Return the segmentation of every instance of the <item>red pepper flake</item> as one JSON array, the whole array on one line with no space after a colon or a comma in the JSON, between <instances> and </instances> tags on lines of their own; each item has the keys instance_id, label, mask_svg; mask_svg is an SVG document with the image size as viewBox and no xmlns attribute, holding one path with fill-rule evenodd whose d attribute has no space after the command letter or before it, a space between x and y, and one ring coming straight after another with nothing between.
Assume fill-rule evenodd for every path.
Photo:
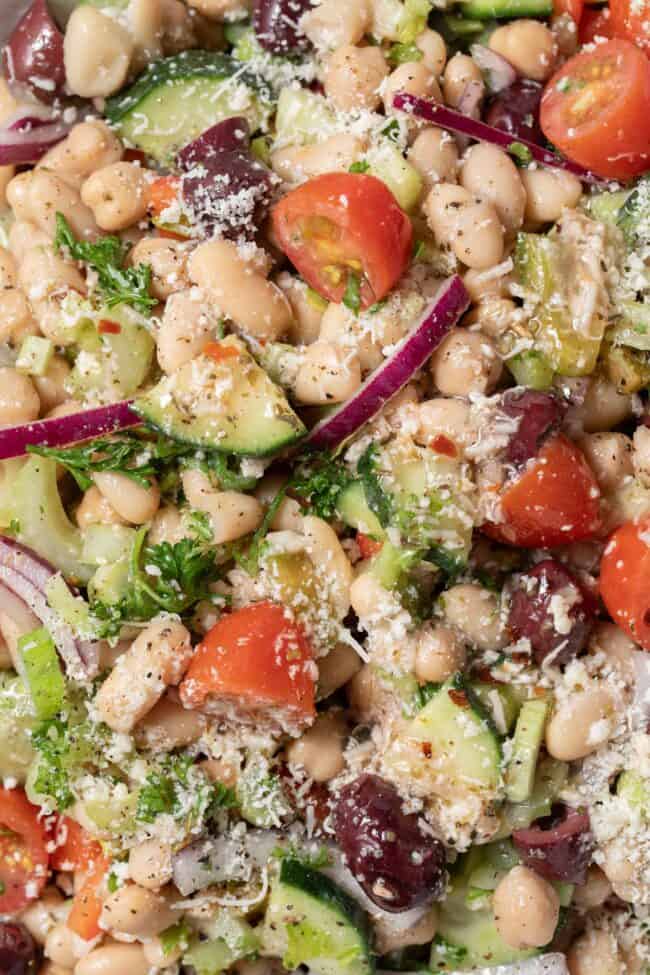
<instances>
[{"instance_id":1,"label":"red pepper flake","mask_svg":"<svg viewBox=\"0 0 650 975\"><path fill-rule=\"evenodd\" d=\"M177 241L182 242L187 242L189 238L182 234L163 228L157 227L158 237Z\"/></svg>"},{"instance_id":2,"label":"red pepper flake","mask_svg":"<svg viewBox=\"0 0 650 975\"><path fill-rule=\"evenodd\" d=\"M383 542L375 540L372 537L361 532L357 532L356 539L362 559L369 559L378 553L383 548Z\"/></svg>"},{"instance_id":3,"label":"red pepper flake","mask_svg":"<svg viewBox=\"0 0 650 975\"><path fill-rule=\"evenodd\" d=\"M98 328L98 332L101 334L120 334L122 330L122 326L118 323L110 320L103 319L99 321Z\"/></svg>"},{"instance_id":4,"label":"red pepper flake","mask_svg":"<svg viewBox=\"0 0 650 975\"><path fill-rule=\"evenodd\" d=\"M444 434L437 434L430 443L429 447L439 454L453 458L455 458L458 453L457 448L454 442Z\"/></svg>"},{"instance_id":5,"label":"red pepper flake","mask_svg":"<svg viewBox=\"0 0 650 975\"><path fill-rule=\"evenodd\" d=\"M432 747L430 742L425 741L421 743L421 750L425 758L430 759L432 756Z\"/></svg>"},{"instance_id":6,"label":"red pepper flake","mask_svg":"<svg viewBox=\"0 0 650 975\"><path fill-rule=\"evenodd\" d=\"M470 704L466 692L462 690L453 689L449 689L448 694L453 703L459 707L465 708L469 708Z\"/></svg>"},{"instance_id":7,"label":"red pepper flake","mask_svg":"<svg viewBox=\"0 0 650 975\"><path fill-rule=\"evenodd\" d=\"M505 682L498 680L492 673L488 667L482 667L475 670L474 674L480 682L496 685L503 685Z\"/></svg>"},{"instance_id":8,"label":"red pepper flake","mask_svg":"<svg viewBox=\"0 0 650 975\"><path fill-rule=\"evenodd\" d=\"M219 342L212 341L207 343L203 350L205 355L217 362L233 358L239 357L239 350L235 347Z\"/></svg>"}]
</instances>

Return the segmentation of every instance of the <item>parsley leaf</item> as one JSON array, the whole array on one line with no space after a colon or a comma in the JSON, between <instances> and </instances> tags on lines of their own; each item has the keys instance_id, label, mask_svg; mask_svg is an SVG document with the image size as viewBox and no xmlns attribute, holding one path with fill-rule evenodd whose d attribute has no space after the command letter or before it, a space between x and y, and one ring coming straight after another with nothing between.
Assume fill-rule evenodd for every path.
<instances>
[{"instance_id":1,"label":"parsley leaf","mask_svg":"<svg viewBox=\"0 0 650 975\"><path fill-rule=\"evenodd\" d=\"M337 504L340 495L353 479L342 462L323 454L313 461L309 459L298 467L294 476L291 481L291 489L307 502L312 511L321 518L328 520L335 516Z\"/></svg>"},{"instance_id":2,"label":"parsley leaf","mask_svg":"<svg viewBox=\"0 0 650 975\"><path fill-rule=\"evenodd\" d=\"M93 484L91 474L96 472L113 471L123 474L145 489L150 486L152 477L156 475L173 460L189 454L195 449L161 437L154 441L147 441L134 433L124 432L108 437L100 438L75 446L61 448L32 445L27 448L29 452L53 459L71 473L81 490L88 490Z\"/></svg>"},{"instance_id":3,"label":"parsley leaf","mask_svg":"<svg viewBox=\"0 0 650 975\"><path fill-rule=\"evenodd\" d=\"M284 484L276 494L269 506L260 525L253 535L250 544L244 553L234 552L235 558L249 575L256 575L263 543L278 510L287 492L288 484Z\"/></svg>"},{"instance_id":4,"label":"parsley leaf","mask_svg":"<svg viewBox=\"0 0 650 975\"><path fill-rule=\"evenodd\" d=\"M158 815L167 814L177 817L187 814L186 802L183 801L183 793L189 793L196 798L198 808L203 808L207 817L214 815L217 808L229 808L236 805L235 792L220 783L198 783L189 779L189 774L194 764L194 757L183 755L168 757L148 775L138 795L136 818L139 822L153 823Z\"/></svg>"},{"instance_id":5,"label":"parsley leaf","mask_svg":"<svg viewBox=\"0 0 650 975\"><path fill-rule=\"evenodd\" d=\"M347 278L346 288L342 300L343 304L351 310L354 314L358 315L360 310L361 303L360 288L360 280L359 276L349 271Z\"/></svg>"},{"instance_id":6,"label":"parsley leaf","mask_svg":"<svg viewBox=\"0 0 650 975\"><path fill-rule=\"evenodd\" d=\"M100 622L99 632L102 637L115 636L125 620L148 621L162 611L181 615L189 610L200 600L212 598L208 585L219 577L219 570L215 561L216 547L207 545L201 539L186 537L175 543L164 542L151 546L145 545L146 526L136 533L129 561L129 574L127 590L123 599L117 603L111 604L90 600L91 611Z\"/></svg>"},{"instance_id":7,"label":"parsley leaf","mask_svg":"<svg viewBox=\"0 0 650 975\"><path fill-rule=\"evenodd\" d=\"M364 160L360 160L351 164L348 171L354 174L362 174L367 172L371 168L368 162Z\"/></svg>"},{"instance_id":8,"label":"parsley leaf","mask_svg":"<svg viewBox=\"0 0 650 975\"><path fill-rule=\"evenodd\" d=\"M163 955L167 955L178 947L185 950L189 947L190 940L192 932L189 926L184 919L174 925L164 930L159 936L163 953Z\"/></svg>"},{"instance_id":9,"label":"parsley leaf","mask_svg":"<svg viewBox=\"0 0 650 975\"><path fill-rule=\"evenodd\" d=\"M359 459L357 465L357 472L363 484L365 497L369 507L377 517L384 528L389 524L393 515L393 505L392 498L383 489L377 469L377 444L371 443Z\"/></svg>"},{"instance_id":10,"label":"parsley leaf","mask_svg":"<svg viewBox=\"0 0 650 975\"><path fill-rule=\"evenodd\" d=\"M65 248L73 259L88 264L98 274L98 285L108 308L123 303L128 304L143 313L147 313L157 304L157 300L149 295L149 289L151 278L151 266L144 264L139 264L133 267L123 267L128 248L117 236L109 236L101 237L95 242L77 240L67 220L61 213L56 213L56 224L55 248L60 252Z\"/></svg>"},{"instance_id":11,"label":"parsley leaf","mask_svg":"<svg viewBox=\"0 0 650 975\"><path fill-rule=\"evenodd\" d=\"M513 159L517 166L527 166L531 163L533 159L531 151L528 147L522 143L514 140L508 147L507 152Z\"/></svg>"},{"instance_id":12,"label":"parsley leaf","mask_svg":"<svg viewBox=\"0 0 650 975\"><path fill-rule=\"evenodd\" d=\"M70 788L68 773L64 765L64 759L69 749L66 723L56 718L45 721L34 730L31 740L33 746L40 754L34 785L34 789L37 794L53 798L58 810L64 810L73 804L74 796Z\"/></svg>"}]
</instances>

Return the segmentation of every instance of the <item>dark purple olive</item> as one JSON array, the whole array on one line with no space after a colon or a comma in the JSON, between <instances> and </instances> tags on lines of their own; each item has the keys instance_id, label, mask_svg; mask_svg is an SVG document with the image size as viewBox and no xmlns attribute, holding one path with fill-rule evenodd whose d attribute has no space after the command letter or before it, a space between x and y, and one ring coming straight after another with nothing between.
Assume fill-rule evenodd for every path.
<instances>
[{"instance_id":1,"label":"dark purple olive","mask_svg":"<svg viewBox=\"0 0 650 975\"><path fill-rule=\"evenodd\" d=\"M511 438L506 449L506 460L512 464L521 465L536 455L543 441L562 419L563 408L555 396L548 393L532 390L508 391L503 395L501 409L508 416L519 421L518 428Z\"/></svg>"},{"instance_id":2,"label":"dark purple olive","mask_svg":"<svg viewBox=\"0 0 650 975\"><path fill-rule=\"evenodd\" d=\"M63 91L65 80L63 37L49 11L46 0L34 0L33 4L19 22L10 37L3 54L3 69L7 79L27 84L41 101L50 102Z\"/></svg>"},{"instance_id":3,"label":"dark purple olive","mask_svg":"<svg viewBox=\"0 0 650 975\"><path fill-rule=\"evenodd\" d=\"M36 970L38 952L33 939L29 932L21 924L6 922L0 922L0 975L32 975Z\"/></svg>"},{"instance_id":4,"label":"dark purple olive","mask_svg":"<svg viewBox=\"0 0 650 975\"><path fill-rule=\"evenodd\" d=\"M512 838L515 846L524 863L545 879L581 885L586 882L586 875L594 847L594 842L588 815L566 806L557 806L552 815L539 820L529 828L515 831Z\"/></svg>"},{"instance_id":5,"label":"dark purple olive","mask_svg":"<svg viewBox=\"0 0 650 975\"><path fill-rule=\"evenodd\" d=\"M178 167L185 172L182 181L183 197L196 221L206 234L211 235L216 231L223 237L252 239L264 217L270 201L274 177L270 170L249 152L249 127L245 118L238 117L225 120L213 126L177 154Z\"/></svg>"},{"instance_id":6,"label":"dark purple olive","mask_svg":"<svg viewBox=\"0 0 650 975\"><path fill-rule=\"evenodd\" d=\"M548 558L517 578L516 587L512 593L508 624L511 634L515 640L529 639L536 663L540 664L552 654L554 665L565 664L576 656L584 647L594 622L596 605L594 600L587 594L562 564Z\"/></svg>"},{"instance_id":7,"label":"dark purple olive","mask_svg":"<svg viewBox=\"0 0 650 975\"><path fill-rule=\"evenodd\" d=\"M187 171L197 164L209 165L210 161L215 154L225 152L245 152L249 149L250 137L249 123L244 116L227 118L210 127L177 154L176 161L180 169Z\"/></svg>"},{"instance_id":8,"label":"dark purple olive","mask_svg":"<svg viewBox=\"0 0 650 975\"><path fill-rule=\"evenodd\" d=\"M514 139L522 139L542 145L544 141L539 122L539 108L543 86L537 82L527 79L517 79L514 83L497 94L491 101L486 113L485 120L488 124L511 134Z\"/></svg>"},{"instance_id":9,"label":"dark purple olive","mask_svg":"<svg viewBox=\"0 0 650 975\"><path fill-rule=\"evenodd\" d=\"M312 0L253 0L253 24L257 40L264 49L274 54L285 55L306 50L311 46L308 39L300 29L299 22L302 15L312 7Z\"/></svg>"},{"instance_id":10,"label":"dark purple olive","mask_svg":"<svg viewBox=\"0 0 650 975\"><path fill-rule=\"evenodd\" d=\"M445 886L445 849L440 841L424 833L415 814L403 812L403 799L392 784L375 775L365 774L341 789L333 801L333 821L337 839L352 873L367 895L376 905L390 912L401 912L441 896Z\"/></svg>"}]
</instances>

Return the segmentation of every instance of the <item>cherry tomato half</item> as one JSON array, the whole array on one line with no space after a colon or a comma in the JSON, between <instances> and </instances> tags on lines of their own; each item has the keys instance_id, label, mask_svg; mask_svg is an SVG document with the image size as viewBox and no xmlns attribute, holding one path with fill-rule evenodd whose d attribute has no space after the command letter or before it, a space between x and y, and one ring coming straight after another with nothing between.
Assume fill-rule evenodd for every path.
<instances>
[{"instance_id":1,"label":"cherry tomato half","mask_svg":"<svg viewBox=\"0 0 650 975\"><path fill-rule=\"evenodd\" d=\"M646 650L650 649L650 518L637 523L629 522L624 524L613 533L603 554L600 569L600 592L605 605L613 620Z\"/></svg>"},{"instance_id":2,"label":"cherry tomato half","mask_svg":"<svg viewBox=\"0 0 650 975\"><path fill-rule=\"evenodd\" d=\"M613 31L616 37L625 38L650 55L650 0L610 0L609 6Z\"/></svg>"},{"instance_id":3,"label":"cherry tomato half","mask_svg":"<svg viewBox=\"0 0 650 975\"><path fill-rule=\"evenodd\" d=\"M410 262L413 235L411 222L399 206L391 192L381 180L366 174L340 173L324 174L311 179L287 194L275 207L272 214L273 227L283 250L308 284L328 300L340 303L352 284L357 282L359 307L364 309L379 301L391 290Z\"/></svg>"},{"instance_id":4,"label":"cherry tomato half","mask_svg":"<svg viewBox=\"0 0 650 975\"><path fill-rule=\"evenodd\" d=\"M54 834L55 848L50 859L50 864L53 870L60 871L78 871L85 874L96 861L102 860L102 845L92 837L80 824L68 817L62 816L58 821Z\"/></svg>"},{"instance_id":5,"label":"cherry tomato half","mask_svg":"<svg viewBox=\"0 0 650 975\"><path fill-rule=\"evenodd\" d=\"M541 101L540 121L544 135L568 157L601 176L624 180L650 168L650 62L642 51L626 40L615 39L573 56L548 82Z\"/></svg>"},{"instance_id":6,"label":"cherry tomato half","mask_svg":"<svg viewBox=\"0 0 650 975\"><path fill-rule=\"evenodd\" d=\"M312 651L301 630L293 621L283 606L263 600L223 616L207 634L199 645L180 687L180 696L184 706L192 708L211 707L210 697L231 702L259 716L267 712L270 718L276 715L302 723L313 716L315 672Z\"/></svg>"},{"instance_id":7,"label":"cherry tomato half","mask_svg":"<svg viewBox=\"0 0 650 975\"><path fill-rule=\"evenodd\" d=\"M501 505L504 521L497 524L485 524L482 529L489 536L505 543L526 548L544 547L549 548L592 537L600 528L599 505L600 493L594 476L581 450L562 435L557 435L546 442L535 459L503 494Z\"/></svg>"},{"instance_id":8,"label":"cherry tomato half","mask_svg":"<svg viewBox=\"0 0 650 975\"><path fill-rule=\"evenodd\" d=\"M39 818L39 809L28 801L23 791L19 789L0 789L0 892L0 914L15 914L38 896L46 882L48 869L47 834L44 824Z\"/></svg>"},{"instance_id":9,"label":"cherry tomato half","mask_svg":"<svg viewBox=\"0 0 650 975\"><path fill-rule=\"evenodd\" d=\"M576 24L580 24L584 8L584 0L553 0L553 13L556 15L569 14Z\"/></svg>"},{"instance_id":10,"label":"cherry tomato half","mask_svg":"<svg viewBox=\"0 0 650 975\"><path fill-rule=\"evenodd\" d=\"M609 7L599 8L601 9L588 7L584 11L580 22L579 31L579 40L581 45L593 43L596 38L605 38L610 39L614 36L612 27Z\"/></svg>"}]
</instances>

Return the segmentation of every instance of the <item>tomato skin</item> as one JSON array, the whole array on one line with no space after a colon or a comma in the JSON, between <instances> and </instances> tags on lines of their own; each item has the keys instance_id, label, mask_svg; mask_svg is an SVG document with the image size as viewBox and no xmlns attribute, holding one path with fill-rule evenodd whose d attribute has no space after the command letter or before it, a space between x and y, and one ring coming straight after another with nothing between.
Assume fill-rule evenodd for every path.
<instances>
[{"instance_id":1,"label":"tomato skin","mask_svg":"<svg viewBox=\"0 0 650 975\"><path fill-rule=\"evenodd\" d=\"M3 885L0 897L0 914L15 914L38 897L46 882L48 870L47 831L44 823L39 817L40 809L30 803L22 789L0 789L0 826L10 832L0 835L0 881Z\"/></svg>"},{"instance_id":2,"label":"tomato skin","mask_svg":"<svg viewBox=\"0 0 650 975\"><path fill-rule=\"evenodd\" d=\"M614 36L612 26L609 7L597 9L588 7L584 11L580 22L579 31L579 40L581 45L593 43L596 38L605 38L610 39Z\"/></svg>"},{"instance_id":3,"label":"tomato skin","mask_svg":"<svg viewBox=\"0 0 650 975\"><path fill-rule=\"evenodd\" d=\"M50 864L53 870L61 870L87 872L94 862L99 860L103 857L101 844L97 841L76 821L63 815L59 820L55 831L54 840L56 847L50 858Z\"/></svg>"},{"instance_id":4,"label":"tomato skin","mask_svg":"<svg viewBox=\"0 0 650 975\"><path fill-rule=\"evenodd\" d=\"M609 6L614 36L627 39L650 55L650 0L610 0Z\"/></svg>"},{"instance_id":5,"label":"tomato skin","mask_svg":"<svg viewBox=\"0 0 650 975\"><path fill-rule=\"evenodd\" d=\"M166 210L177 202L180 194L180 182L178 178L173 176L162 176L155 180L147 188L148 210L151 216L158 217Z\"/></svg>"},{"instance_id":6,"label":"tomato skin","mask_svg":"<svg viewBox=\"0 0 650 975\"><path fill-rule=\"evenodd\" d=\"M301 722L308 721L314 714L314 692L315 680L311 649L301 630L292 620L283 606L263 600L223 616L207 634L199 645L180 687L181 700L185 707L199 708L209 703L208 699L212 694L219 698L234 699L245 708L258 713L267 709L274 710Z\"/></svg>"},{"instance_id":7,"label":"tomato skin","mask_svg":"<svg viewBox=\"0 0 650 975\"><path fill-rule=\"evenodd\" d=\"M288 193L272 210L272 224L284 252L310 286L329 300L340 304L346 291L347 277L350 272L362 274L360 290L360 308L365 309L383 298L394 287L411 260L413 232L410 220L400 208L391 192L381 180L366 174L354 174L339 172L314 177Z\"/></svg>"},{"instance_id":8,"label":"tomato skin","mask_svg":"<svg viewBox=\"0 0 650 975\"><path fill-rule=\"evenodd\" d=\"M484 524L482 531L497 540L524 548L549 548L592 537L600 527L599 499L600 493L594 476L581 450L562 435L557 435L546 442L535 459L503 494L501 504L504 522Z\"/></svg>"},{"instance_id":9,"label":"tomato skin","mask_svg":"<svg viewBox=\"0 0 650 975\"><path fill-rule=\"evenodd\" d=\"M366 559L371 558L378 553L382 549L383 543L361 532L357 532L356 540L362 559Z\"/></svg>"},{"instance_id":10,"label":"tomato skin","mask_svg":"<svg viewBox=\"0 0 650 975\"><path fill-rule=\"evenodd\" d=\"M650 538L650 518L637 522L626 522L613 533L602 556L600 568L600 594L611 617L629 636L646 650L650 651L650 547L643 537Z\"/></svg>"},{"instance_id":11,"label":"tomato skin","mask_svg":"<svg viewBox=\"0 0 650 975\"><path fill-rule=\"evenodd\" d=\"M97 937L101 932L99 921L105 896L104 891L104 881L111 861L103 855L98 859L93 861L84 875L83 882L75 894L70 912L66 921L67 927L85 941L89 941Z\"/></svg>"},{"instance_id":12,"label":"tomato skin","mask_svg":"<svg viewBox=\"0 0 650 975\"><path fill-rule=\"evenodd\" d=\"M553 0L553 13L556 15L569 14L576 24L580 24L584 8L584 0Z\"/></svg>"},{"instance_id":13,"label":"tomato skin","mask_svg":"<svg viewBox=\"0 0 650 975\"><path fill-rule=\"evenodd\" d=\"M613 39L569 59L547 84L541 101L540 122L544 135L570 159L604 177L626 180L650 168L650 62L640 49L627 40Z\"/></svg>"}]
</instances>

